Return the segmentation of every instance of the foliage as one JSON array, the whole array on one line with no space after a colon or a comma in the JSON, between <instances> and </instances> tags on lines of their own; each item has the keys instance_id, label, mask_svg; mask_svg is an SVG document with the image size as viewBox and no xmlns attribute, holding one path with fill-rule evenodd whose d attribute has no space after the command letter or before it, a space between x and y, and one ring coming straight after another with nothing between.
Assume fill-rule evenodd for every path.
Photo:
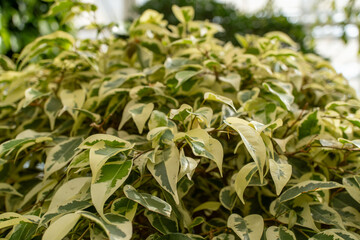
<instances>
[{"instance_id":1,"label":"foliage","mask_svg":"<svg viewBox=\"0 0 360 240\"><path fill-rule=\"evenodd\" d=\"M148 0L142 5L136 8L137 12L141 14L148 9L153 9L164 14L164 18L171 24L177 24L177 18L172 14L171 7L174 4L181 6L192 6L195 10L195 20L203 20L207 19L214 23L220 24L225 30L216 34L216 37L226 42L230 41L234 44L237 44L236 38L234 37L236 33L243 35L250 34L260 35L261 36L271 31L281 31L286 33L295 41L300 44L301 51L314 53L313 40L310 34L307 34L306 27L302 24L290 22L287 17L286 17L280 13L276 13L271 7L271 0L267 4L268 7L257 13L252 15L240 12L232 4L228 4L221 3L216 0L176 0L166 1Z\"/></svg>"},{"instance_id":2,"label":"foliage","mask_svg":"<svg viewBox=\"0 0 360 240\"><path fill-rule=\"evenodd\" d=\"M31 42L39 36L48 34L57 30L70 31L72 27L68 24L60 24L63 18L56 16L51 16L47 17L45 16L51 5L50 1L30 0L13 0L9 1L0 1L0 54L6 54L10 57L13 53L17 53L21 51L23 47Z\"/></svg>"},{"instance_id":3,"label":"foliage","mask_svg":"<svg viewBox=\"0 0 360 240\"><path fill-rule=\"evenodd\" d=\"M174 7L173 11L180 23L168 26L162 15L150 9L132 24L129 39L104 38L96 40L77 40L64 32L56 32L38 39L23 49L16 63L5 57L1 57L0 94L1 99L0 112L0 195L0 237L8 239L96 239L251 239L359 239L360 213L360 156L360 103L344 78L335 72L328 62L312 54L305 55L296 51L296 45L285 33L271 32L262 37L254 36L236 37L243 47L234 47L231 42L225 44L213 37L220 27L210 22L193 21L194 11L191 7ZM54 47L62 50L55 58L45 53Z\"/></svg>"}]
</instances>

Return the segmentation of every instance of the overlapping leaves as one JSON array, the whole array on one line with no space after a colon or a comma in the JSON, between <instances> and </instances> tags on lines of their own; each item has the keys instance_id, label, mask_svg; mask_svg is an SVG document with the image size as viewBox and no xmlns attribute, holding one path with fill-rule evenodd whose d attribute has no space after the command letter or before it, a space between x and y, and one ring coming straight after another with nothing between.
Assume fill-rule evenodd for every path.
<instances>
[{"instance_id":1,"label":"overlapping leaves","mask_svg":"<svg viewBox=\"0 0 360 240\"><path fill-rule=\"evenodd\" d=\"M281 33L270 33L263 37L255 36L240 36L243 48L218 41L213 35L220 29L215 23L193 21L194 11L189 7L181 8L174 6L173 11L180 24L176 26L167 25L160 13L148 10L130 26L128 39L117 38L78 41L68 34L59 32L42 37L26 47L11 69L0 67L0 207L0 237L11 239L31 239L37 235L45 239L131 239L354 239L359 238L360 210L360 143L360 103L344 78L336 73L326 61L317 56L296 52L294 43Z\"/></svg>"}]
</instances>

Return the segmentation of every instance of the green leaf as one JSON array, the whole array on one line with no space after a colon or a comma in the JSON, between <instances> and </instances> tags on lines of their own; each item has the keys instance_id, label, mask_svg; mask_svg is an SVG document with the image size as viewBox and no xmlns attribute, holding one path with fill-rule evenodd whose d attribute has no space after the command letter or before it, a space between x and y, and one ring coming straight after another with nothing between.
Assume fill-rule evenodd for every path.
<instances>
[{"instance_id":1,"label":"green leaf","mask_svg":"<svg viewBox=\"0 0 360 240\"><path fill-rule=\"evenodd\" d=\"M34 235L38 227L38 225L33 223L23 222L21 222L21 223L15 226L14 227L12 232L13 232L10 237L9 240L20 240L18 239L25 240L29 240L33 239L33 235Z\"/></svg>"},{"instance_id":2,"label":"green leaf","mask_svg":"<svg viewBox=\"0 0 360 240\"><path fill-rule=\"evenodd\" d=\"M6 194L16 195L20 197L24 196L23 195L17 191L14 187L6 183L0 183L0 195L8 195Z\"/></svg>"},{"instance_id":3,"label":"green leaf","mask_svg":"<svg viewBox=\"0 0 360 240\"><path fill-rule=\"evenodd\" d=\"M159 213L165 216L170 217L170 216L172 209L170 205L168 203L161 199L157 197L147 193L140 193L136 191L136 189L129 185L124 186L124 192L127 198L128 198L140 204L149 210L155 212Z\"/></svg>"},{"instance_id":4,"label":"green leaf","mask_svg":"<svg viewBox=\"0 0 360 240\"><path fill-rule=\"evenodd\" d=\"M125 217L130 221L132 221L136 213L138 203L135 202L127 198L123 197L114 201L111 207L111 213L118 214L119 214Z\"/></svg>"},{"instance_id":5,"label":"green leaf","mask_svg":"<svg viewBox=\"0 0 360 240\"><path fill-rule=\"evenodd\" d=\"M130 221L124 217L119 215L113 214L111 213L105 214L106 221L92 213L84 211L79 211L78 214L81 214L81 216L86 218L94 222L100 226L105 232L106 234L109 238L109 240L130 240L132 236L132 225Z\"/></svg>"},{"instance_id":6,"label":"green leaf","mask_svg":"<svg viewBox=\"0 0 360 240\"><path fill-rule=\"evenodd\" d=\"M212 201L207 201L209 202L205 202L196 207L193 211L194 212L202 211L203 210L207 210L216 211L220 208L221 204L220 202Z\"/></svg>"},{"instance_id":7,"label":"green leaf","mask_svg":"<svg viewBox=\"0 0 360 240\"><path fill-rule=\"evenodd\" d=\"M71 213L66 215L65 215L57 219L53 222L50 225L46 230L42 238L44 240L50 239L55 240L62 240L76 224L80 218L80 215L76 213Z\"/></svg>"},{"instance_id":8,"label":"green leaf","mask_svg":"<svg viewBox=\"0 0 360 240\"><path fill-rule=\"evenodd\" d=\"M47 154L47 156L44 167L44 180L48 178L51 174L59 170L68 164L74 156L78 153L76 149L80 144L82 142L82 138L69 138L69 139L58 144L52 148L51 149Z\"/></svg>"},{"instance_id":9,"label":"green leaf","mask_svg":"<svg viewBox=\"0 0 360 240\"><path fill-rule=\"evenodd\" d=\"M293 232L283 226L278 227L274 226L270 226L266 231L266 238L270 240L296 240L296 238Z\"/></svg>"},{"instance_id":10,"label":"green leaf","mask_svg":"<svg viewBox=\"0 0 360 240\"><path fill-rule=\"evenodd\" d=\"M170 193L173 197L176 203L179 203L179 200L176 185L177 185L179 168L180 162L180 154L178 148L174 145L166 147L164 150L156 152L155 163L150 161L146 164L150 172L163 189Z\"/></svg>"},{"instance_id":11,"label":"green leaf","mask_svg":"<svg viewBox=\"0 0 360 240\"><path fill-rule=\"evenodd\" d=\"M181 71L176 73L175 77L178 82L176 86L177 87L179 87L180 86L193 77L199 74L201 72L199 71Z\"/></svg>"},{"instance_id":12,"label":"green leaf","mask_svg":"<svg viewBox=\"0 0 360 240\"><path fill-rule=\"evenodd\" d=\"M249 153L254 160L259 170L260 178L261 182L263 179L263 170L265 165L266 159L266 148L263 140L260 135L255 129L251 127L247 121L233 117L225 119L225 123L239 133L244 144Z\"/></svg>"},{"instance_id":13,"label":"green leaf","mask_svg":"<svg viewBox=\"0 0 360 240\"><path fill-rule=\"evenodd\" d=\"M206 92L204 95L204 100L210 101L214 101L229 105L235 112L236 110L236 109L233 104L233 101L230 99L226 97L209 92Z\"/></svg>"},{"instance_id":14,"label":"green leaf","mask_svg":"<svg viewBox=\"0 0 360 240\"><path fill-rule=\"evenodd\" d=\"M298 139L300 140L306 137L321 133L320 132L321 128L321 127L318 122L319 122L318 116L318 112L317 110L307 115L301 123L298 128Z\"/></svg>"},{"instance_id":15,"label":"green leaf","mask_svg":"<svg viewBox=\"0 0 360 240\"><path fill-rule=\"evenodd\" d=\"M311 240L335 240L333 239L340 240L354 240L358 239L356 236L351 233L344 230L336 229L329 229L322 232L318 233L310 238L308 239Z\"/></svg>"},{"instance_id":16,"label":"green leaf","mask_svg":"<svg viewBox=\"0 0 360 240\"><path fill-rule=\"evenodd\" d=\"M354 177L344 178L343 179L343 184L345 187L345 188L352 198L358 202L359 204L360 202L360 176L352 176Z\"/></svg>"},{"instance_id":17,"label":"green leaf","mask_svg":"<svg viewBox=\"0 0 360 240\"><path fill-rule=\"evenodd\" d=\"M156 229L163 234L174 233L178 232L177 222L174 221L162 215L146 210L144 215L146 216L152 226Z\"/></svg>"},{"instance_id":18,"label":"green leaf","mask_svg":"<svg viewBox=\"0 0 360 240\"><path fill-rule=\"evenodd\" d=\"M197 226L205 222L205 219L203 217L197 216L199 217L195 217L191 223L189 227L191 229L192 229Z\"/></svg>"},{"instance_id":19,"label":"green leaf","mask_svg":"<svg viewBox=\"0 0 360 240\"><path fill-rule=\"evenodd\" d=\"M262 236L264 227L264 223L263 218L259 215L255 214L246 216L247 217L243 218L237 214L231 214L228 219L227 224L227 226L233 230L236 234L239 237L243 240L260 240Z\"/></svg>"},{"instance_id":20,"label":"green leaf","mask_svg":"<svg viewBox=\"0 0 360 240\"><path fill-rule=\"evenodd\" d=\"M253 163L249 163L242 167L238 173L237 173L235 181L235 190L242 203L245 204L244 196L243 195L246 188L249 184L253 176L258 170L256 163L252 162Z\"/></svg>"},{"instance_id":21,"label":"green leaf","mask_svg":"<svg viewBox=\"0 0 360 240\"><path fill-rule=\"evenodd\" d=\"M272 159L269 159L270 172L273 180L275 184L276 192L277 195L281 195L280 194L282 190L290 179L292 174L292 167L290 164L286 163L278 163Z\"/></svg>"},{"instance_id":22,"label":"green leaf","mask_svg":"<svg viewBox=\"0 0 360 240\"><path fill-rule=\"evenodd\" d=\"M339 184L338 183L329 181L329 182L316 181L312 180L307 180L309 181L304 181L299 183L283 192L280 196L279 198L280 202L284 202L295 198L305 193L323 190L326 189L340 188L339 187L343 186Z\"/></svg>"},{"instance_id":23,"label":"green leaf","mask_svg":"<svg viewBox=\"0 0 360 240\"><path fill-rule=\"evenodd\" d=\"M91 186L91 195L92 201L95 207L101 216L103 215L103 206L106 201L125 181L129 175L131 171L132 165L132 160L128 159L124 161L114 161L104 164L100 170L96 178L93 179Z\"/></svg>"}]
</instances>

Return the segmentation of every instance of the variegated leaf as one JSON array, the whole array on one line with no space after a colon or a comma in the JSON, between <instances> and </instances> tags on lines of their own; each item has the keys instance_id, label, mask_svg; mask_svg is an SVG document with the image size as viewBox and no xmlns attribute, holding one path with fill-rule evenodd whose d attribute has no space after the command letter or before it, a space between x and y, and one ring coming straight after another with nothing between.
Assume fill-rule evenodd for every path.
<instances>
[{"instance_id":1,"label":"variegated leaf","mask_svg":"<svg viewBox=\"0 0 360 240\"><path fill-rule=\"evenodd\" d=\"M290 179L292 174L292 167L290 164L286 163L278 163L274 160L273 159L269 159L270 172L273 180L275 184L276 192L277 196L278 195L280 194L282 190Z\"/></svg>"},{"instance_id":2,"label":"variegated leaf","mask_svg":"<svg viewBox=\"0 0 360 240\"><path fill-rule=\"evenodd\" d=\"M226 97L209 92L206 92L204 95L204 100L210 101L214 101L229 105L235 112L236 110L236 109L234 105L232 100Z\"/></svg>"},{"instance_id":3,"label":"variegated leaf","mask_svg":"<svg viewBox=\"0 0 360 240\"><path fill-rule=\"evenodd\" d=\"M280 202L284 202L295 198L305 193L316 191L327 189L339 188L341 185L335 182L331 182L331 181L327 182L308 180L309 181L304 181L288 189L284 192L283 192L279 198Z\"/></svg>"},{"instance_id":4,"label":"variegated leaf","mask_svg":"<svg viewBox=\"0 0 360 240\"><path fill-rule=\"evenodd\" d=\"M33 88L27 88L25 92L25 101L23 107L24 108L26 107L34 101L46 96L47 96L51 93L44 93L37 90Z\"/></svg>"},{"instance_id":5,"label":"variegated leaf","mask_svg":"<svg viewBox=\"0 0 360 240\"><path fill-rule=\"evenodd\" d=\"M333 239L340 240L356 240L358 239L356 236L351 233L344 230L336 229L329 229L322 232L318 233L310 238L308 239L311 240L335 240Z\"/></svg>"},{"instance_id":6,"label":"variegated leaf","mask_svg":"<svg viewBox=\"0 0 360 240\"><path fill-rule=\"evenodd\" d=\"M199 74L201 72L197 71L181 71L176 73L175 77L178 82L176 86L177 87L181 86L184 83L193 77Z\"/></svg>"},{"instance_id":7,"label":"variegated leaf","mask_svg":"<svg viewBox=\"0 0 360 240\"><path fill-rule=\"evenodd\" d=\"M216 236L213 238L211 239L214 240L235 240L235 236L233 234L225 233L221 233L221 234Z\"/></svg>"},{"instance_id":8,"label":"variegated leaf","mask_svg":"<svg viewBox=\"0 0 360 240\"><path fill-rule=\"evenodd\" d=\"M166 147L164 150L156 152L155 163L150 161L146 164L149 170L157 182L159 183L161 187L172 195L176 203L179 203L179 200L176 185L177 185L179 168L180 162L180 155L179 151L175 145Z\"/></svg>"},{"instance_id":9,"label":"variegated leaf","mask_svg":"<svg viewBox=\"0 0 360 240\"><path fill-rule=\"evenodd\" d=\"M118 214L119 214L125 217L130 221L132 221L136 213L138 203L135 202L127 198L123 197L114 201L111 207L111 213Z\"/></svg>"},{"instance_id":10,"label":"variegated leaf","mask_svg":"<svg viewBox=\"0 0 360 240\"><path fill-rule=\"evenodd\" d=\"M132 165L132 159L128 159L123 161L112 161L103 165L95 179L94 177L91 186L91 195L92 201L95 207L101 216L103 215L103 208L104 204L109 197L123 184L129 175L131 171Z\"/></svg>"},{"instance_id":11,"label":"variegated leaf","mask_svg":"<svg viewBox=\"0 0 360 240\"><path fill-rule=\"evenodd\" d=\"M92 182L94 182L97 177L100 170L107 160L111 157L121 152L123 152L132 148L133 144L129 143L129 142L115 136L104 134L97 134L89 137L83 141L79 148L82 149L86 149L90 148L89 156L90 166L92 173L93 178Z\"/></svg>"},{"instance_id":12,"label":"variegated leaf","mask_svg":"<svg viewBox=\"0 0 360 240\"><path fill-rule=\"evenodd\" d=\"M354 177L344 178L343 179L343 183L345 187L345 188L352 198L356 200L359 204L360 202L360 176L352 176Z\"/></svg>"},{"instance_id":13,"label":"variegated leaf","mask_svg":"<svg viewBox=\"0 0 360 240\"><path fill-rule=\"evenodd\" d=\"M6 183L0 183L0 195L4 195L9 194L16 195L22 197L23 195L17 191L14 187Z\"/></svg>"},{"instance_id":14,"label":"variegated leaf","mask_svg":"<svg viewBox=\"0 0 360 240\"><path fill-rule=\"evenodd\" d=\"M199 162L190 157L185 156L184 151L182 148L180 151L180 169L178 179L180 179L184 176L186 175L190 180Z\"/></svg>"},{"instance_id":15,"label":"variegated leaf","mask_svg":"<svg viewBox=\"0 0 360 240\"><path fill-rule=\"evenodd\" d=\"M315 222L317 222L330 225L334 225L338 227L338 228L345 229L340 215L332 208L324 204L320 203L313 203L309 204L312 216Z\"/></svg>"},{"instance_id":16,"label":"variegated leaf","mask_svg":"<svg viewBox=\"0 0 360 240\"><path fill-rule=\"evenodd\" d=\"M278 227L274 226L270 226L266 231L266 238L269 240L296 240L294 233L285 227L283 226Z\"/></svg>"},{"instance_id":17,"label":"variegated leaf","mask_svg":"<svg viewBox=\"0 0 360 240\"><path fill-rule=\"evenodd\" d=\"M219 77L219 80L224 82L228 83L233 86L236 91L239 91L240 87L241 80L241 76L239 74L235 73L230 73L225 76L223 76Z\"/></svg>"},{"instance_id":18,"label":"variegated leaf","mask_svg":"<svg viewBox=\"0 0 360 240\"><path fill-rule=\"evenodd\" d=\"M187 132L186 133L186 140L189 144L195 156L205 157L214 161L216 164L219 170L222 176L223 153L223 148L220 142L217 140L211 137L210 136L205 130L201 129L194 129Z\"/></svg>"},{"instance_id":19,"label":"variegated leaf","mask_svg":"<svg viewBox=\"0 0 360 240\"><path fill-rule=\"evenodd\" d=\"M235 189L231 186L225 186L227 187L222 188L219 194L219 199L222 205L222 206L231 211L234 207L236 202L236 197L237 195Z\"/></svg>"},{"instance_id":20,"label":"variegated leaf","mask_svg":"<svg viewBox=\"0 0 360 240\"><path fill-rule=\"evenodd\" d=\"M130 185L126 185L124 188L124 192L127 198L128 198L138 203L146 208L151 211L159 213L165 216L170 217L171 212L172 208L168 203L161 199L157 197L147 193L141 193L137 192L135 188L134 188Z\"/></svg>"},{"instance_id":21,"label":"variegated leaf","mask_svg":"<svg viewBox=\"0 0 360 240\"><path fill-rule=\"evenodd\" d=\"M260 240L262 236L264 227L264 223L263 218L259 215L255 214L246 216L247 217L243 218L237 214L231 214L227 222L227 226L233 230L236 234L239 237L243 240Z\"/></svg>"},{"instance_id":22,"label":"variegated leaf","mask_svg":"<svg viewBox=\"0 0 360 240\"><path fill-rule=\"evenodd\" d=\"M169 118L175 120L179 121L184 122L193 110L194 109L190 106L186 104L182 104L179 109L171 109Z\"/></svg>"},{"instance_id":23,"label":"variegated leaf","mask_svg":"<svg viewBox=\"0 0 360 240\"><path fill-rule=\"evenodd\" d=\"M84 104L86 95L84 90L80 89L74 91L66 90L62 90L59 95L63 106L63 108L60 113L60 115L64 112L66 111L72 116L74 120L77 118L78 112L74 109L77 108L82 108L83 104Z\"/></svg>"},{"instance_id":24,"label":"variegated leaf","mask_svg":"<svg viewBox=\"0 0 360 240\"><path fill-rule=\"evenodd\" d=\"M44 107L44 111L48 117L49 118L50 126L51 130L53 130L55 126L55 122L58 115L63 107L63 106L60 100L56 97L52 95L46 100Z\"/></svg>"},{"instance_id":25,"label":"variegated leaf","mask_svg":"<svg viewBox=\"0 0 360 240\"><path fill-rule=\"evenodd\" d=\"M247 121L235 117L231 117L226 119L225 123L238 132L245 146L249 153L256 163L259 170L260 180L263 181L263 170L265 165L266 159L266 148L263 140L260 135L255 129L251 127Z\"/></svg>"},{"instance_id":26,"label":"variegated leaf","mask_svg":"<svg viewBox=\"0 0 360 240\"><path fill-rule=\"evenodd\" d=\"M24 216L17 213L11 212L8 212L0 214L0 229L15 225L19 224L21 222L32 222L31 220Z\"/></svg>"},{"instance_id":27,"label":"variegated leaf","mask_svg":"<svg viewBox=\"0 0 360 240\"><path fill-rule=\"evenodd\" d=\"M129 111L137 127L140 134L142 134L145 124L148 119L154 108L154 104L152 103L145 104L139 103L138 103L129 108Z\"/></svg>"},{"instance_id":28,"label":"variegated leaf","mask_svg":"<svg viewBox=\"0 0 360 240\"><path fill-rule=\"evenodd\" d=\"M82 142L82 138L69 138L69 139L54 146L47 154L47 156L44 167L44 179L46 179L53 173L59 170L68 164L68 163L77 153L76 149L80 144Z\"/></svg>"},{"instance_id":29,"label":"variegated leaf","mask_svg":"<svg viewBox=\"0 0 360 240\"><path fill-rule=\"evenodd\" d=\"M292 85L289 83L284 83L279 81L277 82L268 82L263 84L263 85L269 92L273 94L279 99L283 106L285 106L288 111L291 111L291 105L294 101L294 97L292 94Z\"/></svg>"},{"instance_id":30,"label":"variegated leaf","mask_svg":"<svg viewBox=\"0 0 360 240\"><path fill-rule=\"evenodd\" d=\"M76 224L80 218L80 214L75 213L71 213L63 216L57 219L53 222L50 225L46 230L42 238L44 240L49 240L47 239L56 240L62 240Z\"/></svg>"},{"instance_id":31,"label":"variegated leaf","mask_svg":"<svg viewBox=\"0 0 360 240\"><path fill-rule=\"evenodd\" d=\"M159 214L146 210L144 215L145 215L152 226L156 229L163 234L174 233L178 232L178 229L177 222L169 218Z\"/></svg>"},{"instance_id":32,"label":"variegated leaf","mask_svg":"<svg viewBox=\"0 0 360 240\"><path fill-rule=\"evenodd\" d=\"M68 213L66 212L82 209L89 206L91 204L87 200L90 196L89 191L90 187L91 179L90 177L82 177L78 178L72 179L62 185L55 193L49 205L48 210L42 218L42 222L45 223L54 217L62 213Z\"/></svg>"},{"instance_id":33,"label":"variegated leaf","mask_svg":"<svg viewBox=\"0 0 360 240\"><path fill-rule=\"evenodd\" d=\"M109 238L109 240L130 240L132 236L132 225L130 221L124 217L116 214L112 214L112 213L105 214L106 221L92 213L84 211L79 211L78 214L81 214L81 216L86 218L94 222L100 226L105 232L106 234Z\"/></svg>"},{"instance_id":34,"label":"variegated leaf","mask_svg":"<svg viewBox=\"0 0 360 240\"><path fill-rule=\"evenodd\" d=\"M242 167L236 176L235 183L235 190L242 203L246 203L245 202L243 195L246 188L250 182L253 176L258 170L256 163L252 162L251 162Z\"/></svg>"}]
</instances>

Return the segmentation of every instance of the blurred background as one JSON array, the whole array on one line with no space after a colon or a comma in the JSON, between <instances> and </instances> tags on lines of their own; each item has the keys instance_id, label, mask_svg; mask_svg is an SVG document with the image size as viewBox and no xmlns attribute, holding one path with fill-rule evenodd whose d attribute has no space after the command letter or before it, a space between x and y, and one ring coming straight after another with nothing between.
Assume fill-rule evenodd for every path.
<instances>
[{"instance_id":1,"label":"blurred background","mask_svg":"<svg viewBox=\"0 0 360 240\"><path fill-rule=\"evenodd\" d=\"M119 36L126 36L126 30L130 21L138 16L147 9L151 8L163 13L165 18L172 24L177 23L171 11L171 5L176 4L181 6L192 5L195 9L195 19L205 19L222 25L225 31L216 36L224 41L231 41L236 44L234 33L262 35L270 31L282 31L286 33L299 43L299 47L303 52L314 53L326 58L330 61L337 71L345 76L360 96L360 65L359 44L360 14L360 0L223 0L73 0L62 0L55 8L50 6L54 0L0 0L0 52L10 57L15 55L28 43L38 36L47 34L60 29L77 35L81 38L96 38L96 30L86 27L94 23L106 26L111 23L116 23L110 29ZM92 4L98 5L95 13L91 12ZM78 1L86 5L76 5Z\"/></svg>"}]
</instances>

